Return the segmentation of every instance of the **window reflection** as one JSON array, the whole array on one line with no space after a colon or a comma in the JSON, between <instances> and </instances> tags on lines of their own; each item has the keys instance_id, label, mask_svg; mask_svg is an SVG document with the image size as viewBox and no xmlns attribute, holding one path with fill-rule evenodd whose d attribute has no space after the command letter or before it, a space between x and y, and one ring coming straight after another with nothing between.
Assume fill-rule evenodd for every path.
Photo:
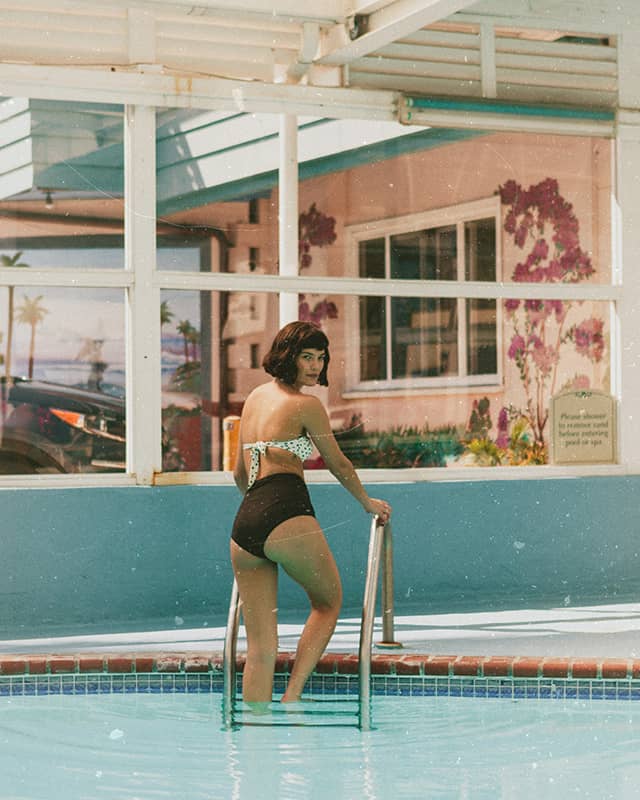
<instances>
[{"instance_id":1,"label":"window reflection","mask_svg":"<svg viewBox=\"0 0 640 800\"><path fill-rule=\"evenodd\" d=\"M223 422L227 416L240 414L244 400L251 390L268 378L261 365L262 357L278 328L278 300L275 294L228 292L197 292L164 290L162 294L161 314L162 332L162 400L164 467L168 471L220 470L223 462Z\"/></svg>"},{"instance_id":2,"label":"window reflection","mask_svg":"<svg viewBox=\"0 0 640 800\"><path fill-rule=\"evenodd\" d=\"M445 226L439 228L390 236L390 252L391 256L389 274L390 278L434 280L455 280L457 272L457 247L455 226Z\"/></svg>"},{"instance_id":3,"label":"window reflection","mask_svg":"<svg viewBox=\"0 0 640 800\"><path fill-rule=\"evenodd\" d=\"M0 329L7 332L2 361L0 424L0 473L19 474L70 472L122 472L125 468L125 384L124 295L121 290L95 289L17 287L0 289Z\"/></svg>"}]
</instances>

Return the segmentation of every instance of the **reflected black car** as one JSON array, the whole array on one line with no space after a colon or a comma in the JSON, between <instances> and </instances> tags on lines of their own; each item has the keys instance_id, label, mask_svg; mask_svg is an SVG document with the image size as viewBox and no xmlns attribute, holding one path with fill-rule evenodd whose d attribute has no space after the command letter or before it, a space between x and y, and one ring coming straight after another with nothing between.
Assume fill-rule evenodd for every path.
<instances>
[{"instance_id":1,"label":"reflected black car","mask_svg":"<svg viewBox=\"0 0 640 800\"><path fill-rule=\"evenodd\" d=\"M47 382L18 378L0 378L0 474L124 472L125 468L125 405L123 399L105 394Z\"/></svg>"}]
</instances>

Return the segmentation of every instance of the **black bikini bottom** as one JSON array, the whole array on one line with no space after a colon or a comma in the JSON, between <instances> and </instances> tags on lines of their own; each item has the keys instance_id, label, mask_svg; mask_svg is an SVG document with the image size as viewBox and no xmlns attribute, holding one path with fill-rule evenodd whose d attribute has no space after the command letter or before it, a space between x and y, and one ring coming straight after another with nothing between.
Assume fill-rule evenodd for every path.
<instances>
[{"instance_id":1,"label":"black bikini bottom","mask_svg":"<svg viewBox=\"0 0 640 800\"><path fill-rule=\"evenodd\" d=\"M276 473L257 480L246 492L235 519L231 537L241 548L258 557L267 558L264 552L264 545L271 532L281 523L296 516L315 516L306 484L301 477L293 473Z\"/></svg>"}]
</instances>

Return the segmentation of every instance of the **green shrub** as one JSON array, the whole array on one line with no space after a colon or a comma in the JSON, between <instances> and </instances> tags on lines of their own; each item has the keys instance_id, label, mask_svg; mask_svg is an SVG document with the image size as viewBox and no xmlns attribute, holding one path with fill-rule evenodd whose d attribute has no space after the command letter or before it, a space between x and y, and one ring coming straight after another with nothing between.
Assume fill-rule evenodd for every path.
<instances>
[{"instance_id":1,"label":"green shrub","mask_svg":"<svg viewBox=\"0 0 640 800\"><path fill-rule=\"evenodd\" d=\"M447 465L447 460L461 455L464 449L460 439L460 434L455 426L443 426L435 429L400 426L383 432L377 431L364 431L361 424L354 424L359 418L354 417L351 424L343 431L336 432L336 437L343 451L356 467L373 468L392 468L443 467Z\"/></svg>"}]
</instances>

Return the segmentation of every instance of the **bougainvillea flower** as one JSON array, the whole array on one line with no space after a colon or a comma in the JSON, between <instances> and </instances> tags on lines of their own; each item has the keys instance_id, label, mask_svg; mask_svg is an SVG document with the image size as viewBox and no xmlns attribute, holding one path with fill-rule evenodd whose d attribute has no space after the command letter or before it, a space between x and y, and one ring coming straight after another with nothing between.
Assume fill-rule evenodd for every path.
<instances>
[{"instance_id":1,"label":"bougainvillea flower","mask_svg":"<svg viewBox=\"0 0 640 800\"><path fill-rule=\"evenodd\" d=\"M506 449L509 445L508 424L508 415L506 407L502 407L499 413L497 425L498 430L498 434L496 438L496 446L502 449Z\"/></svg>"},{"instance_id":2,"label":"bougainvillea flower","mask_svg":"<svg viewBox=\"0 0 640 800\"><path fill-rule=\"evenodd\" d=\"M604 325L603 320L592 317L575 326L573 330L573 338L577 352L598 363L603 358L605 347L605 341L603 333Z\"/></svg>"},{"instance_id":3,"label":"bougainvillea flower","mask_svg":"<svg viewBox=\"0 0 640 800\"><path fill-rule=\"evenodd\" d=\"M504 303L505 310L509 314L514 314L519 307L521 301L516 299L507 299Z\"/></svg>"},{"instance_id":4,"label":"bougainvillea flower","mask_svg":"<svg viewBox=\"0 0 640 800\"><path fill-rule=\"evenodd\" d=\"M559 359L559 354L556 348L552 346L545 346L539 339L535 344L532 353L533 360L540 373L545 377L549 375Z\"/></svg>"},{"instance_id":5,"label":"bougainvillea flower","mask_svg":"<svg viewBox=\"0 0 640 800\"><path fill-rule=\"evenodd\" d=\"M516 335L512 337L510 345L508 352L508 358L515 359L523 353L526 347L526 343L523 337L519 335Z\"/></svg>"}]
</instances>

